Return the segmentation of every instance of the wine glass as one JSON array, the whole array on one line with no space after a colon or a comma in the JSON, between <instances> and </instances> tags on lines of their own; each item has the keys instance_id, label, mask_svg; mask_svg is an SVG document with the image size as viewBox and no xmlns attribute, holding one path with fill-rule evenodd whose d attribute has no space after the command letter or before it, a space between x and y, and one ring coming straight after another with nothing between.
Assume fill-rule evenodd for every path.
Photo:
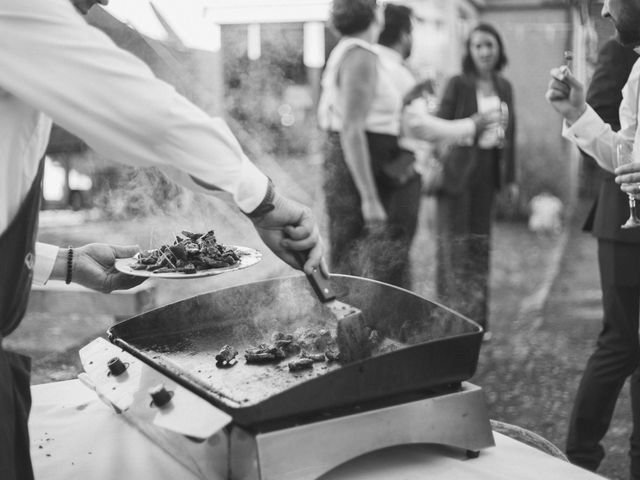
<instances>
[{"instance_id":1,"label":"wine glass","mask_svg":"<svg viewBox=\"0 0 640 480\"><path fill-rule=\"evenodd\" d=\"M508 123L509 115L509 111L508 106L506 102L502 101L500 104L499 112L500 114L500 119L498 123L497 128L498 148L503 148L505 142L506 130Z\"/></svg>"},{"instance_id":2,"label":"wine glass","mask_svg":"<svg viewBox=\"0 0 640 480\"><path fill-rule=\"evenodd\" d=\"M621 166L625 164L633 162L633 145L630 141L620 140L615 143L615 158L616 166ZM630 215L626 222L620 227L623 229L627 229L640 227L640 219L637 214L636 209L636 204L638 199L635 194L627 193L630 213Z\"/></svg>"}]
</instances>

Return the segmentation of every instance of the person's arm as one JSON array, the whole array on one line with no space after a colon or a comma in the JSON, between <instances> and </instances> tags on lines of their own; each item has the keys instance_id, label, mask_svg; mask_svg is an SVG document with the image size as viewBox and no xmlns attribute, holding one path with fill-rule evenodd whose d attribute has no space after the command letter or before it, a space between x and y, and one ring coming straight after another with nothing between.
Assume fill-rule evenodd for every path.
<instances>
[{"instance_id":1,"label":"person's arm","mask_svg":"<svg viewBox=\"0 0 640 480\"><path fill-rule=\"evenodd\" d=\"M340 133L341 145L344 151L345 161L360 195L362 204L362 214L366 223L374 223L386 220L386 215L379 198L371 166L371 158L368 146L365 130L366 119L369 107L374 97L377 81L377 58L373 53L361 48L355 48L346 55L341 66L339 75L340 91L338 101L342 102L342 110L345 114L342 129Z\"/></svg>"},{"instance_id":2,"label":"person's arm","mask_svg":"<svg viewBox=\"0 0 640 480\"><path fill-rule=\"evenodd\" d=\"M195 177L205 184L230 193L242 211L250 212L260 203L266 191L267 179L244 155L240 146L222 119L210 117L177 93L173 87L157 79L146 65L133 55L117 47L104 33L88 25L67 0L4 0L0 7L0 87L35 108L47 114L58 124L83 140L92 148L106 157L136 166L160 166L175 174L177 166L181 172L180 181L197 187L189 177Z\"/></svg>"},{"instance_id":3,"label":"person's arm","mask_svg":"<svg viewBox=\"0 0 640 480\"><path fill-rule=\"evenodd\" d=\"M413 101L403 109L403 125L406 135L410 137L425 141L455 140L467 138L473 138L476 132L476 120L469 118L454 120L447 120L430 115L426 109L426 102L422 99L418 99ZM482 117L478 117L479 122Z\"/></svg>"},{"instance_id":4,"label":"person's arm","mask_svg":"<svg viewBox=\"0 0 640 480\"><path fill-rule=\"evenodd\" d=\"M602 168L608 171L614 171L614 147L617 136L633 141L634 133L630 128L624 128L616 134L609 125L605 123L585 101L584 87L571 73L568 69L562 67L552 69L550 82L546 95L547 100L564 118L563 130L562 135L578 146L581 150L594 158Z\"/></svg>"},{"instance_id":5,"label":"person's arm","mask_svg":"<svg viewBox=\"0 0 640 480\"><path fill-rule=\"evenodd\" d=\"M83 140L92 148L103 156L135 166L159 166L178 182L205 193L220 190L230 193L241 210L251 214L268 195L268 179L247 157L223 120L210 117L176 92L173 87L157 79L146 65L131 54L119 48L104 34L86 23L67 0L3 0L0 8L0 88L50 116L58 124ZM304 266L307 273L319 266L326 271L321 262L321 245L314 220L306 208L281 196L273 211L265 215L275 222L293 218L305 222L289 224L270 223L270 231L277 230L283 234L291 228L308 233L308 238L290 238L286 248L296 250L311 245L312 253ZM277 238L256 227L266 245L294 267L300 267L283 250Z\"/></svg>"}]
</instances>

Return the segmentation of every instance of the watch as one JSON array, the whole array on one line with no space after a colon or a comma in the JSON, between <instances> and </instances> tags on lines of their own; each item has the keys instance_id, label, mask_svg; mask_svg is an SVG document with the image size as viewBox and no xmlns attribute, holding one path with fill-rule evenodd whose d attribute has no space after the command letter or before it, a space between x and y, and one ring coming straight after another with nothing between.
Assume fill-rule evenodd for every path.
<instances>
[{"instance_id":1,"label":"watch","mask_svg":"<svg viewBox=\"0 0 640 480\"><path fill-rule=\"evenodd\" d=\"M275 207L274 203L275 193L275 187L271 179L269 177L267 186L267 190L263 199L259 205L253 211L246 214L249 218L258 218L263 216L272 211Z\"/></svg>"}]
</instances>

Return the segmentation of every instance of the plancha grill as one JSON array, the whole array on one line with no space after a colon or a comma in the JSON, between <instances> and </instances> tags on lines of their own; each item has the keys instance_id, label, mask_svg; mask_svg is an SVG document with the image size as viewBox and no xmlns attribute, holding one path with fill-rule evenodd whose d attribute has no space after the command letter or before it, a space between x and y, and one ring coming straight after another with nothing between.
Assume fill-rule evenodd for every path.
<instances>
[{"instance_id":1,"label":"plancha grill","mask_svg":"<svg viewBox=\"0 0 640 480\"><path fill-rule=\"evenodd\" d=\"M192 397L229 416L230 425L212 435L199 435L206 444L221 436L198 464L212 477L211 457L225 464L218 478L279 479L311 479L360 454L395 444L422 442L443 443L474 451L494 444L481 389L465 382L475 373L483 330L476 324L445 307L397 287L363 278L335 275L331 279L340 300L360 308L368 327L390 346L365 359L345 364L335 362L315 364L312 370L289 373L286 360L276 364L246 365L242 356L244 349L270 340L273 334L325 329L335 334L335 317L318 300L305 277L300 275L241 285L193 297L132 318L113 326L107 333L114 346L103 341L86 347L80 353L91 382L102 395L122 401L113 403L117 410L138 413L125 416L180 460L193 464L196 455L191 451L185 461L187 427L174 426L173 431L184 435L168 440L165 433L159 436L157 426L158 410L153 415L122 400L137 397L142 389L159 382L176 392L176 407L163 417L164 426L180 413L184 424L194 423L187 412L176 412L179 399ZM110 377L104 365L116 354L129 359L137 393L113 395L113 391L128 389L125 381ZM228 368L217 368L214 356L227 343L240 351L238 364ZM309 467L321 450L324 461ZM348 440L360 432L361 442ZM198 415L199 407L192 407L191 417Z\"/></svg>"}]
</instances>

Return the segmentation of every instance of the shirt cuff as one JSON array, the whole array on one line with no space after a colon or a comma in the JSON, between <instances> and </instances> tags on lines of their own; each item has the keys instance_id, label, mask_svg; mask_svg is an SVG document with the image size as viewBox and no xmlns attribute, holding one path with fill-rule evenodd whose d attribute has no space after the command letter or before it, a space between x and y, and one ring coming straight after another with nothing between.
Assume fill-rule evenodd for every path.
<instances>
[{"instance_id":1,"label":"shirt cuff","mask_svg":"<svg viewBox=\"0 0 640 480\"><path fill-rule=\"evenodd\" d=\"M570 127L565 120L563 121L562 134L563 137L576 142L588 140L594 137L594 132L599 132L599 127L603 121L596 112L587 104L585 111Z\"/></svg>"},{"instance_id":2,"label":"shirt cuff","mask_svg":"<svg viewBox=\"0 0 640 480\"><path fill-rule=\"evenodd\" d=\"M39 285L44 285L48 281L53 269L54 263L57 257L59 247L47 244L37 242L35 247L36 257L33 273L33 283Z\"/></svg>"}]
</instances>

